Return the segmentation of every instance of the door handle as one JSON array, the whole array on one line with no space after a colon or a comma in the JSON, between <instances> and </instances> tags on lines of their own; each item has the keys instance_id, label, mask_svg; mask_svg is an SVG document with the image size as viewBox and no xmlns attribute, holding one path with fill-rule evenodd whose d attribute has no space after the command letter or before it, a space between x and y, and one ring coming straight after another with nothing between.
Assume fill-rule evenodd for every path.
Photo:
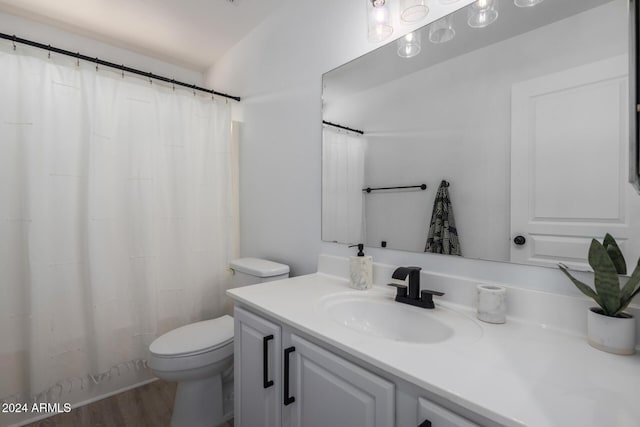
<instances>
[{"instance_id":1,"label":"door handle","mask_svg":"<svg viewBox=\"0 0 640 427\"><path fill-rule=\"evenodd\" d=\"M521 235L517 235L513 240L514 244L520 246L524 245L526 243L526 239L525 237Z\"/></svg>"},{"instance_id":2,"label":"door handle","mask_svg":"<svg viewBox=\"0 0 640 427\"><path fill-rule=\"evenodd\" d=\"M284 351L284 405L287 406L294 402L295 402L295 397L289 395L290 367L290 354L295 351L295 346L288 347Z\"/></svg>"},{"instance_id":3,"label":"door handle","mask_svg":"<svg viewBox=\"0 0 640 427\"><path fill-rule=\"evenodd\" d=\"M269 380L268 367L268 342L274 338L273 334L263 337L263 388L265 389L270 387L274 385L274 380Z\"/></svg>"}]
</instances>

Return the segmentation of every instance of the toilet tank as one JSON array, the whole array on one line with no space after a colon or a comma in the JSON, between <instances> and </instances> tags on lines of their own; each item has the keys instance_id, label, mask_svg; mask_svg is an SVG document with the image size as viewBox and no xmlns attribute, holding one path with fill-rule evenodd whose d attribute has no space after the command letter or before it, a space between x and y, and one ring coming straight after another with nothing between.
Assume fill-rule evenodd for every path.
<instances>
[{"instance_id":1,"label":"toilet tank","mask_svg":"<svg viewBox=\"0 0 640 427\"><path fill-rule=\"evenodd\" d=\"M256 258L240 258L229 262L229 266L234 272L231 285L233 288L237 287L289 278L289 266L268 260Z\"/></svg>"}]
</instances>

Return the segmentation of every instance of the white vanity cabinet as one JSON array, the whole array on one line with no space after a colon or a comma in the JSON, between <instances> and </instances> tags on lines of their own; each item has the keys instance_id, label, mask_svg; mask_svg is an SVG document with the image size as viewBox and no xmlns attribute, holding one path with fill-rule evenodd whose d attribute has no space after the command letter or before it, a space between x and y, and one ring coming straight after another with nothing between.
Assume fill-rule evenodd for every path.
<instances>
[{"instance_id":1,"label":"white vanity cabinet","mask_svg":"<svg viewBox=\"0 0 640 427\"><path fill-rule=\"evenodd\" d=\"M258 426L269 427L282 427L281 413L282 399L281 328L276 324L242 309L236 307L234 311L234 412L234 425L248 427Z\"/></svg>"},{"instance_id":2,"label":"white vanity cabinet","mask_svg":"<svg viewBox=\"0 0 640 427\"><path fill-rule=\"evenodd\" d=\"M420 397L418 400L418 421L421 422L420 427L479 427L479 425L471 422L468 420L424 398Z\"/></svg>"},{"instance_id":3,"label":"white vanity cabinet","mask_svg":"<svg viewBox=\"0 0 640 427\"><path fill-rule=\"evenodd\" d=\"M294 330L237 306L234 311L235 325L234 352L235 414L234 425L241 427L413 427L471 427L478 426L467 419L420 396L420 391L399 393L395 383L354 363L304 338Z\"/></svg>"},{"instance_id":4,"label":"white vanity cabinet","mask_svg":"<svg viewBox=\"0 0 640 427\"><path fill-rule=\"evenodd\" d=\"M234 363L235 399L235 416L234 425L241 427L321 427L332 426L365 427L389 427L394 425L394 384L375 375L344 359L292 333L283 333L281 327L274 323L236 306L234 311L235 325Z\"/></svg>"},{"instance_id":5,"label":"white vanity cabinet","mask_svg":"<svg viewBox=\"0 0 640 427\"><path fill-rule=\"evenodd\" d=\"M332 426L365 427L387 427L395 425L395 388L394 384L294 334L289 334L284 337L285 349L296 349L285 356L289 358L284 374L287 377L286 368L289 367L289 396L296 400L285 407L283 416L288 426L321 427Z\"/></svg>"}]
</instances>

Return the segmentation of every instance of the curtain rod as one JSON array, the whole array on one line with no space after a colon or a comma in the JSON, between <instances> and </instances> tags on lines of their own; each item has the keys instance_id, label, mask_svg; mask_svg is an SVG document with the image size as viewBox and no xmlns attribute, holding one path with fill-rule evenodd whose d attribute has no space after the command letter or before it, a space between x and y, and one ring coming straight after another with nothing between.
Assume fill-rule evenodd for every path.
<instances>
[{"instance_id":1,"label":"curtain rod","mask_svg":"<svg viewBox=\"0 0 640 427\"><path fill-rule=\"evenodd\" d=\"M182 82L149 72L145 72L140 70L100 59L96 57L94 58L76 52L76 53L49 45L18 37L11 35L0 33L0 38L14 42L14 50L16 42L49 51L65 55L86 61L116 69L126 72L162 81L176 85L192 89L235 100L239 102L242 98L230 95L213 90Z\"/></svg>"},{"instance_id":2,"label":"curtain rod","mask_svg":"<svg viewBox=\"0 0 640 427\"><path fill-rule=\"evenodd\" d=\"M326 121L323 120L322 123L326 125L331 126L345 130L357 133L361 135L365 135L363 131L347 127L341 125Z\"/></svg>"}]
</instances>

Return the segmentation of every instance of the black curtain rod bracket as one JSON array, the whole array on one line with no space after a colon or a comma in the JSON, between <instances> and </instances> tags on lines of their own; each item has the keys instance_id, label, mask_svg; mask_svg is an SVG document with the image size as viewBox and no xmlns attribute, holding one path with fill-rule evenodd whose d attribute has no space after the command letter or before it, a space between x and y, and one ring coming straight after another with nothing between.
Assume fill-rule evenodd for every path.
<instances>
[{"instance_id":1,"label":"black curtain rod bracket","mask_svg":"<svg viewBox=\"0 0 640 427\"><path fill-rule=\"evenodd\" d=\"M49 51L76 58L78 67L80 59L96 64L96 68L101 65L120 70L124 72L130 73L176 85L234 100L239 102L242 98L228 94L186 83L148 72L143 71L123 65L99 59L98 57L93 58L78 52L74 52L26 39L2 33L0 33L0 39L5 39L13 42L13 50L17 49L15 43L19 43Z\"/></svg>"},{"instance_id":2,"label":"black curtain rod bracket","mask_svg":"<svg viewBox=\"0 0 640 427\"><path fill-rule=\"evenodd\" d=\"M364 135L364 132L361 130L354 129L327 121L323 120L322 123L326 125L330 126L349 131L360 134L360 135Z\"/></svg>"},{"instance_id":3,"label":"black curtain rod bracket","mask_svg":"<svg viewBox=\"0 0 640 427\"><path fill-rule=\"evenodd\" d=\"M420 184L422 185L406 186L382 187L376 188L372 188L368 187L363 189L362 191L367 193L371 193L373 191L386 190L403 189L407 189L418 188L423 191L427 189L427 185L425 184Z\"/></svg>"}]
</instances>

